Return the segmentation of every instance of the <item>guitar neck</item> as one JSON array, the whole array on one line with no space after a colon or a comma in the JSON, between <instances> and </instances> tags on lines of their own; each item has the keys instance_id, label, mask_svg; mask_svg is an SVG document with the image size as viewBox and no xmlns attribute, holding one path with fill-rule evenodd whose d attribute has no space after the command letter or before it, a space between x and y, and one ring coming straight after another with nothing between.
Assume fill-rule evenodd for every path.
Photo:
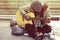
<instances>
[{"instance_id":1,"label":"guitar neck","mask_svg":"<svg viewBox=\"0 0 60 40\"><path fill-rule=\"evenodd\" d=\"M45 18L29 18L32 20L43 20Z\"/></svg>"}]
</instances>

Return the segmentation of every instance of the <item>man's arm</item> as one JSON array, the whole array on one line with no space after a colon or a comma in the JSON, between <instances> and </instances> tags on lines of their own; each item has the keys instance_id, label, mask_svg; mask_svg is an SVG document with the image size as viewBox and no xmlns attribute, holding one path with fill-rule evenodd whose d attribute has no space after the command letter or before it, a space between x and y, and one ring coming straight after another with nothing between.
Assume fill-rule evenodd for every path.
<instances>
[{"instance_id":1,"label":"man's arm","mask_svg":"<svg viewBox=\"0 0 60 40\"><path fill-rule=\"evenodd\" d=\"M44 17L46 20L45 21L46 23L50 23L50 19L49 10L48 8L44 13Z\"/></svg>"}]
</instances>

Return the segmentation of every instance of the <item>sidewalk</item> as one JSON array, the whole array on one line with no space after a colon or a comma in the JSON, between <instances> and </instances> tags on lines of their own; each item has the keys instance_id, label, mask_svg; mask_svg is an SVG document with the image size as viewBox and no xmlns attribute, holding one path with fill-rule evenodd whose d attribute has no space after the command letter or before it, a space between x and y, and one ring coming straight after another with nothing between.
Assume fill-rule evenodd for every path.
<instances>
[{"instance_id":1,"label":"sidewalk","mask_svg":"<svg viewBox=\"0 0 60 40\"><path fill-rule=\"evenodd\" d=\"M35 40L33 38L25 36L15 36L11 35L11 30L8 26L8 28L4 27L5 28L0 28L0 40Z\"/></svg>"}]
</instances>

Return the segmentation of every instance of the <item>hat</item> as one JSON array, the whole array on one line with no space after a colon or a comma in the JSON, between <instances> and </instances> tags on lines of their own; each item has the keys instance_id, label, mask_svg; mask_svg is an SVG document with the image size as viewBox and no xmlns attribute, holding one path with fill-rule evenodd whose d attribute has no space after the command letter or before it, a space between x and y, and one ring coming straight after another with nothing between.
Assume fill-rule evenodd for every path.
<instances>
[{"instance_id":1,"label":"hat","mask_svg":"<svg viewBox=\"0 0 60 40\"><path fill-rule=\"evenodd\" d=\"M40 12L42 8L42 4L38 1L35 1L31 4L31 8L36 12Z\"/></svg>"}]
</instances>

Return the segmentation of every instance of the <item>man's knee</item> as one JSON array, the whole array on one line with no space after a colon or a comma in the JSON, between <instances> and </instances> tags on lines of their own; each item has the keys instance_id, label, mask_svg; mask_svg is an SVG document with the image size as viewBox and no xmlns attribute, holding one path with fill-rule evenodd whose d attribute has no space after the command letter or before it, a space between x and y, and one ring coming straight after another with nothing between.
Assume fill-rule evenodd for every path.
<instances>
[{"instance_id":1,"label":"man's knee","mask_svg":"<svg viewBox=\"0 0 60 40\"><path fill-rule=\"evenodd\" d=\"M46 32L48 33L51 32L52 28L51 30L51 26L47 25L45 25L44 28L46 28Z\"/></svg>"}]
</instances>

